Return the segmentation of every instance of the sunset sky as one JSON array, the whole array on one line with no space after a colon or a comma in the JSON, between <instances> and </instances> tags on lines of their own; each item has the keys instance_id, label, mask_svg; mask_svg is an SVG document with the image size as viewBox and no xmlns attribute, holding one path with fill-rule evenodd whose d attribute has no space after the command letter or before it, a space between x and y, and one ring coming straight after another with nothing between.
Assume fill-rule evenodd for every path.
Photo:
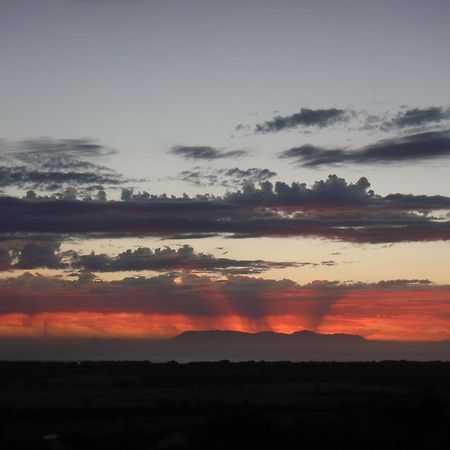
<instances>
[{"instance_id":1,"label":"sunset sky","mask_svg":"<svg viewBox=\"0 0 450 450\"><path fill-rule=\"evenodd\" d=\"M218 329L291 332L307 329L323 333L351 333L378 340L450 340L450 3L446 0L382 0L375 2L356 0L227 0L0 0L0 338L167 338L186 330Z\"/></svg>"}]
</instances>

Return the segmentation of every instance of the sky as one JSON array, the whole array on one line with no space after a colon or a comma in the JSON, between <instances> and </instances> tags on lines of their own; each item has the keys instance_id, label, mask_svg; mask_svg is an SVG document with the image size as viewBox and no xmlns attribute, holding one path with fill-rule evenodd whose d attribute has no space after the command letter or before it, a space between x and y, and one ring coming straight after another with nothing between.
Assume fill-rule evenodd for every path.
<instances>
[{"instance_id":1,"label":"sky","mask_svg":"<svg viewBox=\"0 0 450 450\"><path fill-rule=\"evenodd\" d=\"M416 1L246 0L221 2L201 0L0 0L0 336L6 338L132 338L165 339L187 330L224 329L254 332L268 330L289 333L306 328L321 333L352 333L369 339L411 341L450 339L450 77L449 40L450 4L444 0Z\"/></svg>"}]
</instances>

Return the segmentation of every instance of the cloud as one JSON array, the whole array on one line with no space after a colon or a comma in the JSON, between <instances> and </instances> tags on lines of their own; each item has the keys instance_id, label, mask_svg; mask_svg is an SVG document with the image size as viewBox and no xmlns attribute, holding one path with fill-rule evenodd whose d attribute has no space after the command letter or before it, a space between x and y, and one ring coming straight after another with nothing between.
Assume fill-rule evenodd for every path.
<instances>
[{"instance_id":1,"label":"cloud","mask_svg":"<svg viewBox=\"0 0 450 450\"><path fill-rule=\"evenodd\" d=\"M312 127L323 128L338 124L343 124L351 122L357 124L357 129L366 131L375 130L386 132L394 130L401 130L410 128L432 129L446 121L450 120L450 107L444 107L434 106L426 108L413 108L392 112L386 112L382 114L376 114L363 110L359 111L353 110L333 108L312 110L314 109L303 108L297 113L286 116L277 115L273 119L257 124L254 129L254 132L263 134L299 128L306 129L304 133L310 133ZM236 131L244 131L252 129L247 125L240 124L236 127Z\"/></svg>"},{"instance_id":2,"label":"cloud","mask_svg":"<svg viewBox=\"0 0 450 450\"><path fill-rule=\"evenodd\" d=\"M205 168L196 166L191 170L181 171L176 179L198 186L206 187L213 186L221 186L229 188L240 186L247 183L259 183L270 179L276 176L277 173L268 169L253 168L245 169L241 169L237 167L226 169L215 169L207 167Z\"/></svg>"},{"instance_id":3,"label":"cloud","mask_svg":"<svg viewBox=\"0 0 450 450\"><path fill-rule=\"evenodd\" d=\"M123 197L124 201L80 201L72 199L20 199L0 196L0 235L15 235L37 233L91 237L157 236L176 238L196 238L220 235L239 238L265 236L287 237L292 236L316 237L360 243L398 242L440 240L450 240L450 222L427 213L430 208L448 210L449 198L441 196L417 196L397 194L389 196L379 196L369 189L370 184L364 176L355 183L349 183L333 174L326 180L317 181L310 187L303 183L279 183L262 182L259 188L249 184L239 191L227 193L224 197L201 195L194 198L161 196L126 191Z\"/></svg>"},{"instance_id":4,"label":"cloud","mask_svg":"<svg viewBox=\"0 0 450 450\"><path fill-rule=\"evenodd\" d=\"M329 175L328 179L315 182L310 189L305 183L295 182L290 185L283 182L276 182L275 185L267 181L261 183L259 189L252 184L247 183L244 187L242 191L230 192L225 195L225 200L238 204L274 206L290 206L299 205L316 207L322 205L332 205L336 206L353 205L360 205L375 200L373 191L369 191L370 183L365 177L361 177L356 183L347 183L345 179L337 177L336 175Z\"/></svg>"},{"instance_id":5,"label":"cloud","mask_svg":"<svg viewBox=\"0 0 450 450\"><path fill-rule=\"evenodd\" d=\"M66 264L62 260L63 256L60 252L61 241L55 237L38 235L28 235L22 239L15 237L11 237L5 236L0 243L0 271L19 269L36 269L41 268L58 269L65 268Z\"/></svg>"},{"instance_id":6,"label":"cloud","mask_svg":"<svg viewBox=\"0 0 450 450\"><path fill-rule=\"evenodd\" d=\"M250 168L245 170L237 168L226 169L225 174L226 176L233 177L239 179L243 179L247 182L259 183L267 180L277 175L277 173L268 169Z\"/></svg>"},{"instance_id":7,"label":"cloud","mask_svg":"<svg viewBox=\"0 0 450 450\"><path fill-rule=\"evenodd\" d=\"M277 116L270 120L255 126L255 133L265 133L276 132L299 127L315 127L322 128L327 127L336 123L345 122L349 120L349 114L345 110L333 108L327 109L319 109L315 110L306 108L302 108L299 113L288 116Z\"/></svg>"},{"instance_id":8,"label":"cloud","mask_svg":"<svg viewBox=\"0 0 450 450\"><path fill-rule=\"evenodd\" d=\"M81 160L78 158L92 158L96 159L113 155L117 153L117 151L99 144L92 140L84 138L80 139L54 139L47 137L25 140L14 143L2 142L1 149L3 154L28 164L33 165L38 165L48 169L89 168L99 167L98 166L85 160Z\"/></svg>"},{"instance_id":9,"label":"cloud","mask_svg":"<svg viewBox=\"0 0 450 450\"><path fill-rule=\"evenodd\" d=\"M245 150L241 150L225 151L211 147L207 146L175 146L168 152L178 156L182 156L186 159L203 160L213 160L227 158L232 158L245 156L248 152Z\"/></svg>"},{"instance_id":10,"label":"cloud","mask_svg":"<svg viewBox=\"0 0 450 450\"><path fill-rule=\"evenodd\" d=\"M195 251L193 247L186 245L176 249L167 246L153 250L146 247L140 247L134 250L129 249L114 256L104 253L97 253L83 254L78 251L70 250L60 251L61 244L59 240L45 239L41 236L34 241L32 235L22 240L16 239L0 242L0 271L10 271L14 269L38 269L42 268L57 269L64 269L73 273L100 272L129 272L151 271L162 272L179 271L197 273L248 274L259 274L274 269L281 269L289 267L320 266L335 266L335 261L309 262L292 262L257 260L243 260L220 257Z\"/></svg>"},{"instance_id":11,"label":"cloud","mask_svg":"<svg viewBox=\"0 0 450 450\"><path fill-rule=\"evenodd\" d=\"M55 191L70 186L76 186L86 188L99 187L103 185L116 186L128 181L119 173L96 162L117 153L116 151L99 144L89 139L62 139L40 138L11 143L4 141L0 141L0 188L17 187L23 189L40 189L48 191Z\"/></svg>"},{"instance_id":12,"label":"cloud","mask_svg":"<svg viewBox=\"0 0 450 450\"><path fill-rule=\"evenodd\" d=\"M71 171L67 172L57 171L47 171L28 169L25 167L15 166L13 167L0 167L0 187L4 187L15 186L20 188L33 189L42 189L50 191L55 191L66 185L93 185L97 186L110 185L120 185L124 183L124 179L119 174L103 174L96 172L77 172Z\"/></svg>"},{"instance_id":13,"label":"cloud","mask_svg":"<svg viewBox=\"0 0 450 450\"><path fill-rule=\"evenodd\" d=\"M412 213L377 211L370 213L366 211L341 212L325 210L325 213L314 211L286 215L284 211L270 210L250 207L234 208L214 202L203 202L187 201L183 204L179 202L108 202L95 205L87 202L57 201L30 202L18 200L8 202L0 201L0 210L7 213L0 221L0 230L10 235L20 233L50 233L65 236L74 235L87 238L96 237L157 236L175 238L197 238L220 234L233 237L287 237L292 236L315 237L359 243L403 242L413 241L450 240L450 225L448 221L441 222L427 216ZM58 207L58 213L54 215L55 207Z\"/></svg>"},{"instance_id":14,"label":"cloud","mask_svg":"<svg viewBox=\"0 0 450 450\"><path fill-rule=\"evenodd\" d=\"M135 250L129 249L115 256L93 253L86 255L72 254L71 268L81 269L93 272L138 271L148 270L155 271L162 271L181 270L193 272L213 272L249 274L261 273L271 269L291 267L295 267L312 263L279 262L259 260L240 260L225 258L217 258L210 254L196 253L190 245L184 245L178 249L173 249L169 247L159 248L153 251L149 248L141 247Z\"/></svg>"},{"instance_id":15,"label":"cloud","mask_svg":"<svg viewBox=\"0 0 450 450\"><path fill-rule=\"evenodd\" d=\"M153 277L132 277L114 281L102 281L88 275L74 281L26 273L20 277L0 279L0 313L1 333L16 335L23 333L61 333L66 336L84 330L85 335L127 336L139 333L143 336L162 330L166 334L188 329L200 329L223 328L259 331L264 330L294 331L304 328L326 330L333 326L349 332L356 327L370 333L381 314L385 329L401 330L407 335L407 330L424 329L431 333L433 329L444 330L448 319L450 294L449 286L432 285L426 280L388 280L377 283L340 283L332 281L320 281L302 285L289 280L272 280L243 276L214 277L185 274L181 276L170 274Z\"/></svg>"},{"instance_id":16,"label":"cloud","mask_svg":"<svg viewBox=\"0 0 450 450\"><path fill-rule=\"evenodd\" d=\"M399 129L409 127L420 127L431 124L435 124L450 119L450 109L441 107L430 107L421 109L419 108L410 109L399 113L393 118L382 123L380 128L384 131L388 131L392 129L399 128Z\"/></svg>"},{"instance_id":17,"label":"cloud","mask_svg":"<svg viewBox=\"0 0 450 450\"><path fill-rule=\"evenodd\" d=\"M282 152L279 156L281 158L286 158L294 160L297 164L303 167L317 167L325 165L332 165L348 163L355 164L409 163L424 160L441 159L450 156L450 130L419 133L402 137L378 141L374 144L358 149L353 150L343 149L327 149L307 144L300 147L296 147Z\"/></svg>"},{"instance_id":18,"label":"cloud","mask_svg":"<svg viewBox=\"0 0 450 450\"><path fill-rule=\"evenodd\" d=\"M46 242L48 243L30 243L25 245L21 250L18 256L18 261L14 266L14 268L25 269L46 268L53 269L59 269L64 267L61 261L61 256L55 253L59 248L59 243Z\"/></svg>"},{"instance_id":19,"label":"cloud","mask_svg":"<svg viewBox=\"0 0 450 450\"><path fill-rule=\"evenodd\" d=\"M431 210L446 209L450 209L450 197L439 195L428 196L424 195L416 195L395 193L397 194L388 194L383 198L387 205L393 205L396 209L415 210L427 209Z\"/></svg>"},{"instance_id":20,"label":"cloud","mask_svg":"<svg viewBox=\"0 0 450 450\"><path fill-rule=\"evenodd\" d=\"M8 249L2 248L0 246L0 271L6 271L11 269L12 259L12 257Z\"/></svg>"}]
</instances>

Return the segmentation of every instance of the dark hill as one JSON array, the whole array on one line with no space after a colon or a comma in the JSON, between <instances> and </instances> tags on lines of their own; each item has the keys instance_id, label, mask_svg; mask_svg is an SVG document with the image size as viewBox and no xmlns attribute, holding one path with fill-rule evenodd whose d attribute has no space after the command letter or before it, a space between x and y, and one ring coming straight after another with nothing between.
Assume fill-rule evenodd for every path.
<instances>
[{"instance_id":1,"label":"dark hill","mask_svg":"<svg viewBox=\"0 0 450 450\"><path fill-rule=\"evenodd\" d=\"M171 341L178 344L210 345L223 344L237 344L246 345L250 344L255 345L259 343L264 344L281 344L285 345L306 343L311 344L317 343L330 345L335 344L360 344L367 341L362 337L357 335L345 334L323 334L317 333L307 330L298 331L291 334L279 333L268 331L253 333L225 330L208 330L204 331L186 331L174 337Z\"/></svg>"}]
</instances>

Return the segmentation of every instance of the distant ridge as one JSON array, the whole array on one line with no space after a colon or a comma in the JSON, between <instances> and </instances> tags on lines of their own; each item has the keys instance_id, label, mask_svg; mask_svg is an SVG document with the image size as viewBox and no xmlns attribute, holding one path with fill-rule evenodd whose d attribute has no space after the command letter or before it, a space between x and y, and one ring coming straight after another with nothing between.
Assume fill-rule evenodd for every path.
<instances>
[{"instance_id":1,"label":"distant ridge","mask_svg":"<svg viewBox=\"0 0 450 450\"><path fill-rule=\"evenodd\" d=\"M290 334L267 331L252 333L227 330L205 330L203 331L184 331L167 342L168 347L173 355L183 355L184 359L197 360L208 360L227 359L239 361L258 360L325 361L325 360L342 361L396 359L423 360L450 360L450 342L416 342L372 341L358 335L341 333L331 334L323 334L308 330L300 330Z\"/></svg>"},{"instance_id":2,"label":"distant ridge","mask_svg":"<svg viewBox=\"0 0 450 450\"><path fill-rule=\"evenodd\" d=\"M303 341L310 343L316 342L325 343L358 343L367 342L366 339L358 335L340 333L334 334L322 334L307 330L296 331L290 334L267 331L253 333L227 330L204 330L202 331L186 331L179 334L172 339L172 342L181 343L204 344L229 343L235 343L237 342L258 344L258 342L265 343L272 342L278 344L282 342L287 343L299 343Z\"/></svg>"}]
</instances>

